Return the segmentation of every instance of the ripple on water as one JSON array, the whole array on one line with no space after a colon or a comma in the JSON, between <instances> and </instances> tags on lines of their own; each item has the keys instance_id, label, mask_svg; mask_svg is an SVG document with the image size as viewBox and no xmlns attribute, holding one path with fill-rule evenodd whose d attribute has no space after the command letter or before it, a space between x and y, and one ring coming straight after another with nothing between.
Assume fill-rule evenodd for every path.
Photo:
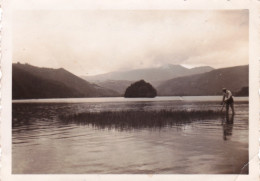
<instances>
[{"instance_id":1,"label":"ripple on water","mask_svg":"<svg viewBox=\"0 0 260 181\"><path fill-rule=\"evenodd\" d=\"M166 110L211 110L222 109L218 102L180 102L165 101L135 102L132 101L128 102L114 102L61 103L53 103L13 104L13 124L12 137L13 173L118 173L134 173L138 174L167 173L230 173L239 173L244 164L248 162L248 103L236 103L236 114L234 118L233 124L229 124L221 119L196 121L178 125L166 126L159 129L146 128L129 130L118 130L113 128L109 129L105 127L100 129L91 125L80 125L72 123L63 123L57 120L57 116L61 114L107 110L113 111L130 110L142 110L146 111L167 109ZM247 173L246 167L243 173Z\"/></svg>"}]
</instances>

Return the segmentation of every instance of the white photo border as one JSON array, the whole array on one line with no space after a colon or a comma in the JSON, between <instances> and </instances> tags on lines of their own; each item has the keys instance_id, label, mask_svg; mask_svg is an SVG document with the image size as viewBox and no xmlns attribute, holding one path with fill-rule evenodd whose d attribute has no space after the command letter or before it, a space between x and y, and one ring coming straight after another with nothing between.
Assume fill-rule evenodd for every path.
<instances>
[{"instance_id":1,"label":"white photo border","mask_svg":"<svg viewBox=\"0 0 260 181\"><path fill-rule=\"evenodd\" d=\"M1 179L4 181L27 180L60 180L64 181L75 180L109 180L114 181L129 180L146 180L152 181L163 180L167 181L174 180L259 180L259 163L258 154L259 144L258 140L259 136L259 97L258 93L259 87L259 72L260 50L260 0L220 0L216 1L200 0L183 0L166 0L162 1L158 0L152 0L148 1L142 0L108 0L104 1L88 0L76 0L72 1L66 0L53 0L49 1L45 0L7 0L2 2L3 13L2 22L2 54L1 65L2 73L1 88L2 98L1 103L2 107L1 118L1 128L2 138L1 142L2 150L2 162ZM12 12L15 10L37 10L40 9L75 9L73 10L82 9L96 10L109 9L120 9L124 10L128 9L151 10L192 10L230 10L247 9L249 12L249 175L244 175L230 174L224 175L218 174L214 175L208 174L159 174L154 175L124 174L119 175L103 174L61 174L57 175L53 174L44 175L40 174L35 175L27 174L12 174L11 170L12 166L12 141L11 137L12 122L11 118L12 108L12 83L11 79L12 71Z\"/></svg>"}]
</instances>

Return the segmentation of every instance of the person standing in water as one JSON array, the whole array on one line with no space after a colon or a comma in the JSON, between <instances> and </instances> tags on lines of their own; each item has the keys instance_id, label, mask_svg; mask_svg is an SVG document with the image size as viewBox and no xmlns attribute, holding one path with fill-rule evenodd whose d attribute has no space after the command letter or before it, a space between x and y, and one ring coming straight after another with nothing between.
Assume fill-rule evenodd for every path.
<instances>
[{"instance_id":1,"label":"person standing in water","mask_svg":"<svg viewBox=\"0 0 260 181\"><path fill-rule=\"evenodd\" d=\"M223 97L221 105L223 105L225 102L226 106L226 113L228 116L229 110L229 106L231 107L232 111L232 115L236 114L235 113L234 108L234 101L231 91L226 89L227 88L224 88L222 89L223 93Z\"/></svg>"}]
</instances>

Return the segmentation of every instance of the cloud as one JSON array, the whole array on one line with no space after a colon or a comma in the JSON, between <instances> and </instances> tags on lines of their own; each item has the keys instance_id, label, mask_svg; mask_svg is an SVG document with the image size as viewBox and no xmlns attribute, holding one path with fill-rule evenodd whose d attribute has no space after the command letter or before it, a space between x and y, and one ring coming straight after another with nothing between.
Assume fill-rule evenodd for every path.
<instances>
[{"instance_id":1,"label":"cloud","mask_svg":"<svg viewBox=\"0 0 260 181\"><path fill-rule=\"evenodd\" d=\"M178 64L208 65L217 68L244 64L248 64L248 11L244 10L220 11L201 11L147 10L102 10L98 11L88 10L80 10L76 11L68 10L60 10L52 11L44 10L28 11L16 11L14 14L13 40L14 44L14 61L26 62L37 66L58 68L62 67L78 75L94 74L118 70L160 66L167 63Z\"/></svg>"}]
</instances>

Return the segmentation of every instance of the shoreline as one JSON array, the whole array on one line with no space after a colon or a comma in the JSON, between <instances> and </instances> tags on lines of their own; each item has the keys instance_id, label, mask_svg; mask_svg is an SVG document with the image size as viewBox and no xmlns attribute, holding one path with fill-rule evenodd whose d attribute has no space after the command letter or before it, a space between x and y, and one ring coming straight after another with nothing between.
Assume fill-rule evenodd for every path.
<instances>
[{"instance_id":1,"label":"shoreline","mask_svg":"<svg viewBox=\"0 0 260 181\"><path fill-rule=\"evenodd\" d=\"M83 103L108 102L137 102L141 101L145 102L162 101L176 101L197 102L215 102L215 101L219 102L222 100L222 96L158 96L154 98L134 98L114 97L98 97L92 98L94 97L88 98L60 98L40 99L26 99L12 100L12 103ZM234 97L235 102L244 102L248 103L249 101L249 97Z\"/></svg>"}]
</instances>

